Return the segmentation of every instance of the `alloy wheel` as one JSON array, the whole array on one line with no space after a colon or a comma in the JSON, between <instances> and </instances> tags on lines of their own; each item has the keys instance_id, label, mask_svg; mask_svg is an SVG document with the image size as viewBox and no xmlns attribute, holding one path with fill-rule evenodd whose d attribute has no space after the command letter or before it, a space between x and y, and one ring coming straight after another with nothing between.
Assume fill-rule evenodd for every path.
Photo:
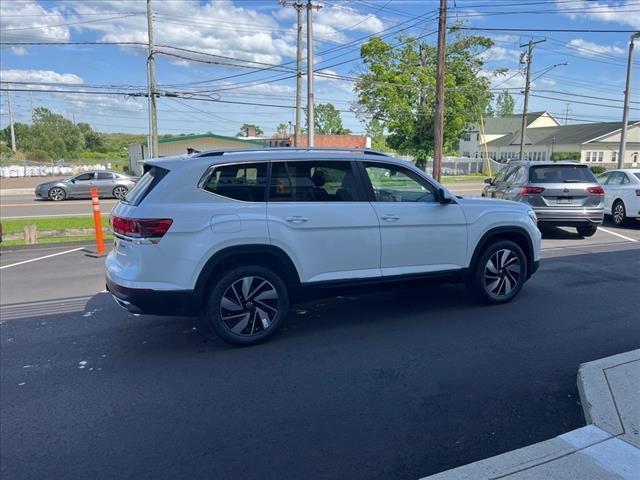
<instances>
[{"instance_id":1,"label":"alloy wheel","mask_svg":"<svg viewBox=\"0 0 640 480\"><path fill-rule=\"evenodd\" d=\"M279 304L277 291L273 284L264 278L256 276L247 276L232 282L222 296L220 304L220 317L225 328L235 335L246 336L252 336L267 330L274 321L278 313Z\"/></svg>"},{"instance_id":2,"label":"alloy wheel","mask_svg":"<svg viewBox=\"0 0 640 480\"><path fill-rule=\"evenodd\" d=\"M129 190L125 187L121 186L116 186L118 187L115 187L113 192L114 196L118 199L121 199L125 197L128 191Z\"/></svg>"},{"instance_id":3,"label":"alloy wheel","mask_svg":"<svg viewBox=\"0 0 640 480\"><path fill-rule=\"evenodd\" d=\"M619 202L615 204L613 211L613 219L615 224L620 224L623 222L625 214L624 207L622 203Z\"/></svg>"},{"instance_id":4,"label":"alloy wheel","mask_svg":"<svg viewBox=\"0 0 640 480\"><path fill-rule=\"evenodd\" d=\"M49 196L52 200L56 201L60 201L65 199L66 195L66 193L62 188L57 187L53 188L49 191Z\"/></svg>"},{"instance_id":5,"label":"alloy wheel","mask_svg":"<svg viewBox=\"0 0 640 480\"><path fill-rule=\"evenodd\" d=\"M493 253L489 258L485 266L484 273L484 284L487 292L491 295L497 297L504 297L510 295L512 291L516 288L520 280L522 273L522 268L519 257L512 250L506 249L500 249Z\"/></svg>"}]
</instances>

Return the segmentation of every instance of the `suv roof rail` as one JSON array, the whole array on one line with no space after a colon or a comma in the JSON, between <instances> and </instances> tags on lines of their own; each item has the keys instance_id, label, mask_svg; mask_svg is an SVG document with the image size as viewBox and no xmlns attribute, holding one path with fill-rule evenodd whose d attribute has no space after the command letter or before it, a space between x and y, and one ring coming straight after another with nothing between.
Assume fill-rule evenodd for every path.
<instances>
[{"instance_id":1,"label":"suv roof rail","mask_svg":"<svg viewBox=\"0 0 640 480\"><path fill-rule=\"evenodd\" d=\"M353 148L331 147L265 147L263 148L244 148L217 150L212 150L196 153L191 156L198 158L217 156L221 156L231 154L239 154L255 152L271 152L275 151L282 152L342 152L390 157L391 155L366 148Z\"/></svg>"}]
</instances>

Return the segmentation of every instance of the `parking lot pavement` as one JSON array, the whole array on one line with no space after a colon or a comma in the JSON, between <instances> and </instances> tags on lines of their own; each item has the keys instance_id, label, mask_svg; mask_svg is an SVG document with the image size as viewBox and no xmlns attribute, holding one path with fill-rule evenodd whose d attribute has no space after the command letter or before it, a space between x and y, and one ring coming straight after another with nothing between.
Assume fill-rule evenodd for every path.
<instances>
[{"instance_id":1,"label":"parking lot pavement","mask_svg":"<svg viewBox=\"0 0 640 480\"><path fill-rule=\"evenodd\" d=\"M4 220L15 218L52 216L59 216L92 215L91 199L66 200L62 202L57 202L46 200L35 199L32 195L9 195L0 197L0 218ZM102 211L108 213L118 201L114 199L101 199L100 202Z\"/></svg>"},{"instance_id":2,"label":"parking lot pavement","mask_svg":"<svg viewBox=\"0 0 640 480\"><path fill-rule=\"evenodd\" d=\"M268 343L248 348L232 348L205 331L197 319L134 316L118 308L103 290L102 263L75 251L1 270L3 310L1 328L0 473L3 478L245 478L350 478L359 479L418 478L559 435L584 425L574 376L580 363L637 348L640 335L636 302L640 273L640 244L600 232L590 239L546 238L543 264L515 301L498 307L477 306L460 286L432 286L318 301L294 307L287 327ZM3 267L65 250L42 252L4 252L0 258ZM71 302L71 308L60 307L61 298ZM634 229L626 236L639 238Z\"/></svg>"}]
</instances>

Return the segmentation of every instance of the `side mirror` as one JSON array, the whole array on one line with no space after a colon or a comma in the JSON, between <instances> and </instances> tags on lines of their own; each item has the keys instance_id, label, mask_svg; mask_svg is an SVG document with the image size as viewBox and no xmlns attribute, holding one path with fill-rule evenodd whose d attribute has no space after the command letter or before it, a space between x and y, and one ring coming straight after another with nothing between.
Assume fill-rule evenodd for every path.
<instances>
[{"instance_id":1,"label":"side mirror","mask_svg":"<svg viewBox=\"0 0 640 480\"><path fill-rule=\"evenodd\" d=\"M447 190L443 189L439 189L439 194L440 200L439 200L441 204L448 204L452 202L453 198L451 194Z\"/></svg>"},{"instance_id":2,"label":"side mirror","mask_svg":"<svg viewBox=\"0 0 640 480\"><path fill-rule=\"evenodd\" d=\"M486 178L485 180L484 178L484 183L488 185L492 185L493 183L493 179L491 178Z\"/></svg>"},{"instance_id":3,"label":"side mirror","mask_svg":"<svg viewBox=\"0 0 640 480\"><path fill-rule=\"evenodd\" d=\"M70 182L75 184L76 183L76 179L71 179Z\"/></svg>"}]
</instances>

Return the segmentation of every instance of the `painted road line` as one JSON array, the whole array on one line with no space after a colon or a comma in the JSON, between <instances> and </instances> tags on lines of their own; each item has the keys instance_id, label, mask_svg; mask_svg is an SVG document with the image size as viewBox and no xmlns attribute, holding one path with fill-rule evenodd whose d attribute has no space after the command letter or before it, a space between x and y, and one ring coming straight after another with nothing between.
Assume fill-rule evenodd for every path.
<instances>
[{"instance_id":1,"label":"painted road line","mask_svg":"<svg viewBox=\"0 0 640 480\"><path fill-rule=\"evenodd\" d=\"M80 247L73 249L48 255L11 264L0 267L0 270L33 262L50 258L82 250L86 247Z\"/></svg>"},{"instance_id":2,"label":"painted road line","mask_svg":"<svg viewBox=\"0 0 640 480\"><path fill-rule=\"evenodd\" d=\"M599 230L610 234L626 240L632 242L639 242L639 240L637 239L632 238L607 229L606 228L598 227Z\"/></svg>"}]
</instances>

